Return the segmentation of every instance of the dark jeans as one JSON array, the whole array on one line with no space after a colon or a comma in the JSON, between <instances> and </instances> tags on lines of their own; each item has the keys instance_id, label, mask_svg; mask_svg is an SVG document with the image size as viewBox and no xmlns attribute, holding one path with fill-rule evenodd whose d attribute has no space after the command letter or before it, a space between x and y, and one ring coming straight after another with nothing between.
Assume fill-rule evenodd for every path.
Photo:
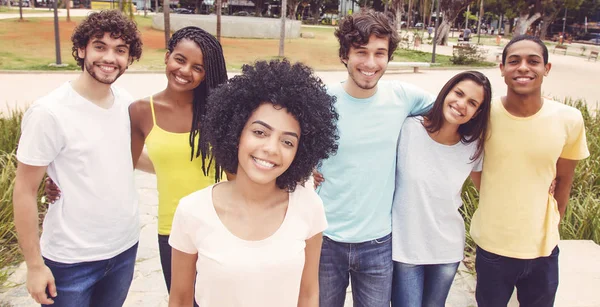
<instances>
[{"instance_id":1,"label":"dark jeans","mask_svg":"<svg viewBox=\"0 0 600 307\"><path fill-rule=\"evenodd\" d=\"M347 243L337 242L325 236L323 238L319 274L320 296L320 306L329 307L343 307L350 278L352 287L352 294L354 306L363 307L390 307L390 302L393 270L392 259L391 233L381 238L361 243Z\"/></svg>"},{"instance_id":2,"label":"dark jeans","mask_svg":"<svg viewBox=\"0 0 600 307\"><path fill-rule=\"evenodd\" d=\"M479 306L492 307L505 307L508 303L516 285L517 291L517 297L521 307L548 307L553 306L559 281L559 272L558 263L559 249L557 245L549 256L532 259L519 259L502 256L489 252L477 246L476 259L476 269L477 275L476 298Z\"/></svg>"},{"instance_id":3,"label":"dark jeans","mask_svg":"<svg viewBox=\"0 0 600 307\"><path fill-rule=\"evenodd\" d=\"M87 306L110 307L121 307L126 299L132 281L138 245L137 242L134 246L114 257L109 259L96 261L75 263L71 264L60 263L44 258L44 261L51 271L54 277L57 290L57 296L53 299L55 304L49 305L41 305L52 307L78 307Z\"/></svg>"},{"instance_id":4,"label":"dark jeans","mask_svg":"<svg viewBox=\"0 0 600 307\"><path fill-rule=\"evenodd\" d=\"M444 264L414 265L394 261L394 272L392 288L392 307L444 307L452 284L460 262Z\"/></svg>"},{"instance_id":5,"label":"dark jeans","mask_svg":"<svg viewBox=\"0 0 600 307\"><path fill-rule=\"evenodd\" d=\"M169 240L169 235L158 235L159 254L164 278L168 292L170 293L171 281L171 267L172 251L171 247L168 242ZM198 306L194 299L194 307L198 307Z\"/></svg>"}]
</instances>

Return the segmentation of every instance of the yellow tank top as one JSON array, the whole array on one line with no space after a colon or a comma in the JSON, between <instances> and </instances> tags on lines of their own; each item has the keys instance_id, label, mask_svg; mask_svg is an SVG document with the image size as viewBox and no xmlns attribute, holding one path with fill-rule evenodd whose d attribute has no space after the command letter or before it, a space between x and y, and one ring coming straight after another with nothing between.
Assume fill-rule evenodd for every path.
<instances>
[{"instance_id":1,"label":"yellow tank top","mask_svg":"<svg viewBox=\"0 0 600 307\"><path fill-rule=\"evenodd\" d=\"M173 133L164 130L157 125L152 96L151 95L150 102L153 122L153 126L145 141L149 157L153 164L156 173L159 202L158 207L158 233L161 235L169 235L171 231L172 222L176 208L181 198L206 187L214 183L214 177L215 173L214 162L212 163L207 176L203 175L201 158L195 158L190 161L191 149L189 142L189 132L185 133ZM208 167L208 161L204 164Z\"/></svg>"}]
</instances>

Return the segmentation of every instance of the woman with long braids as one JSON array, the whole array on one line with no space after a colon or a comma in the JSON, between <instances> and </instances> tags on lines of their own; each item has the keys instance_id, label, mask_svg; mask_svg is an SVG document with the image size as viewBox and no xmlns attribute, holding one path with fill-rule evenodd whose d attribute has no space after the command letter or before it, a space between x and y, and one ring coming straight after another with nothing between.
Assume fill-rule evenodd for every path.
<instances>
[{"instance_id":1,"label":"woman with long braids","mask_svg":"<svg viewBox=\"0 0 600 307\"><path fill-rule=\"evenodd\" d=\"M133 161L137 161L145 144L156 173L159 199L158 212L158 239L161 264L167 288L170 292L171 278L171 248L168 243L173 217L180 199L193 192L211 185L220 179L219 172L215 172L215 167L201 123L206 111L206 100L209 93L220 84L227 81L227 73L221 45L212 35L197 27L185 27L174 33L168 44L168 50L165 56L167 87L160 92L132 103L129 109L131 120L131 145Z\"/></svg>"}]
</instances>

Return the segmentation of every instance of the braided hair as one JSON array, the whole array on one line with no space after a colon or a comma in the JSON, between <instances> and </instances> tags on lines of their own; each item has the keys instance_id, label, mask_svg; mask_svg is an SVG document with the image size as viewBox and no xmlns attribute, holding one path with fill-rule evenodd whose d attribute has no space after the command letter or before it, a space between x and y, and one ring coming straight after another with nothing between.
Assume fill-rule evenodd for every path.
<instances>
[{"instance_id":1,"label":"braided hair","mask_svg":"<svg viewBox=\"0 0 600 307\"><path fill-rule=\"evenodd\" d=\"M168 50L171 54L179 42L184 39L190 40L197 44L202 51L204 64L205 76L204 80L194 89L193 98L193 116L189 139L189 143L191 148L191 154L190 159L201 157L202 161L202 170L206 176L213 160L208 142L202 130L202 122L206 112L206 103L208 95L217 87L221 84L226 82L228 78L222 47L215 37L199 27L189 26L176 31L170 39L168 43ZM216 172L215 180L217 181L221 178L219 172ZM205 165L206 158L210 158L208 165ZM195 143L198 136L198 144Z\"/></svg>"}]
</instances>

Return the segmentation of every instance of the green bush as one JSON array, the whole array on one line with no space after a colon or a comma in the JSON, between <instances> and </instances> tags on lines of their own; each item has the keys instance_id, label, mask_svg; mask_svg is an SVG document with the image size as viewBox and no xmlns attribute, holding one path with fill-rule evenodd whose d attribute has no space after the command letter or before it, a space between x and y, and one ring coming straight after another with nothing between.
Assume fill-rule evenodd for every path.
<instances>
[{"instance_id":1,"label":"green bush","mask_svg":"<svg viewBox=\"0 0 600 307\"><path fill-rule=\"evenodd\" d=\"M19 250L16 234L14 227L12 191L13 192L15 174L17 162L16 155L16 148L20 134L20 126L23 113L20 111L11 111L6 114L0 113L0 286L4 283L8 275L5 269L22 261L22 256ZM42 221L46 206L40 202L37 207L40 213L40 221ZM40 188L38 199L42 196L42 189Z\"/></svg>"},{"instance_id":2,"label":"green bush","mask_svg":"<svg viewBox=\"0 0 600 307\"><path fill-rule=\"evenodd\" d=\"M560 229L561 239L593 240L596 244L600 244L600 112L592 113L584 101L580 100L575 101L565 98L564 103L578 108L582 113L586 129L586 134L590 157L578 162L569 202ZM467 231L465 253L467 266L471 266L476 246L469 233L471 219L478 205L479 194L469 180L463 188L462 196L463 204L460 211L464 218Z\"/></svg>"},{"instance_id":3,"label":"green bush","mask_svg":"<svg viewBox=\"0 0 600 307\"><path fill-rule=\"evenodd\" d=\"M462 46L453 46L453 55L450 59L451 62L456 65L469 65L479 63L485 61L485 50L482 49L473 44Z\"/></svg>"}]
</instances>

